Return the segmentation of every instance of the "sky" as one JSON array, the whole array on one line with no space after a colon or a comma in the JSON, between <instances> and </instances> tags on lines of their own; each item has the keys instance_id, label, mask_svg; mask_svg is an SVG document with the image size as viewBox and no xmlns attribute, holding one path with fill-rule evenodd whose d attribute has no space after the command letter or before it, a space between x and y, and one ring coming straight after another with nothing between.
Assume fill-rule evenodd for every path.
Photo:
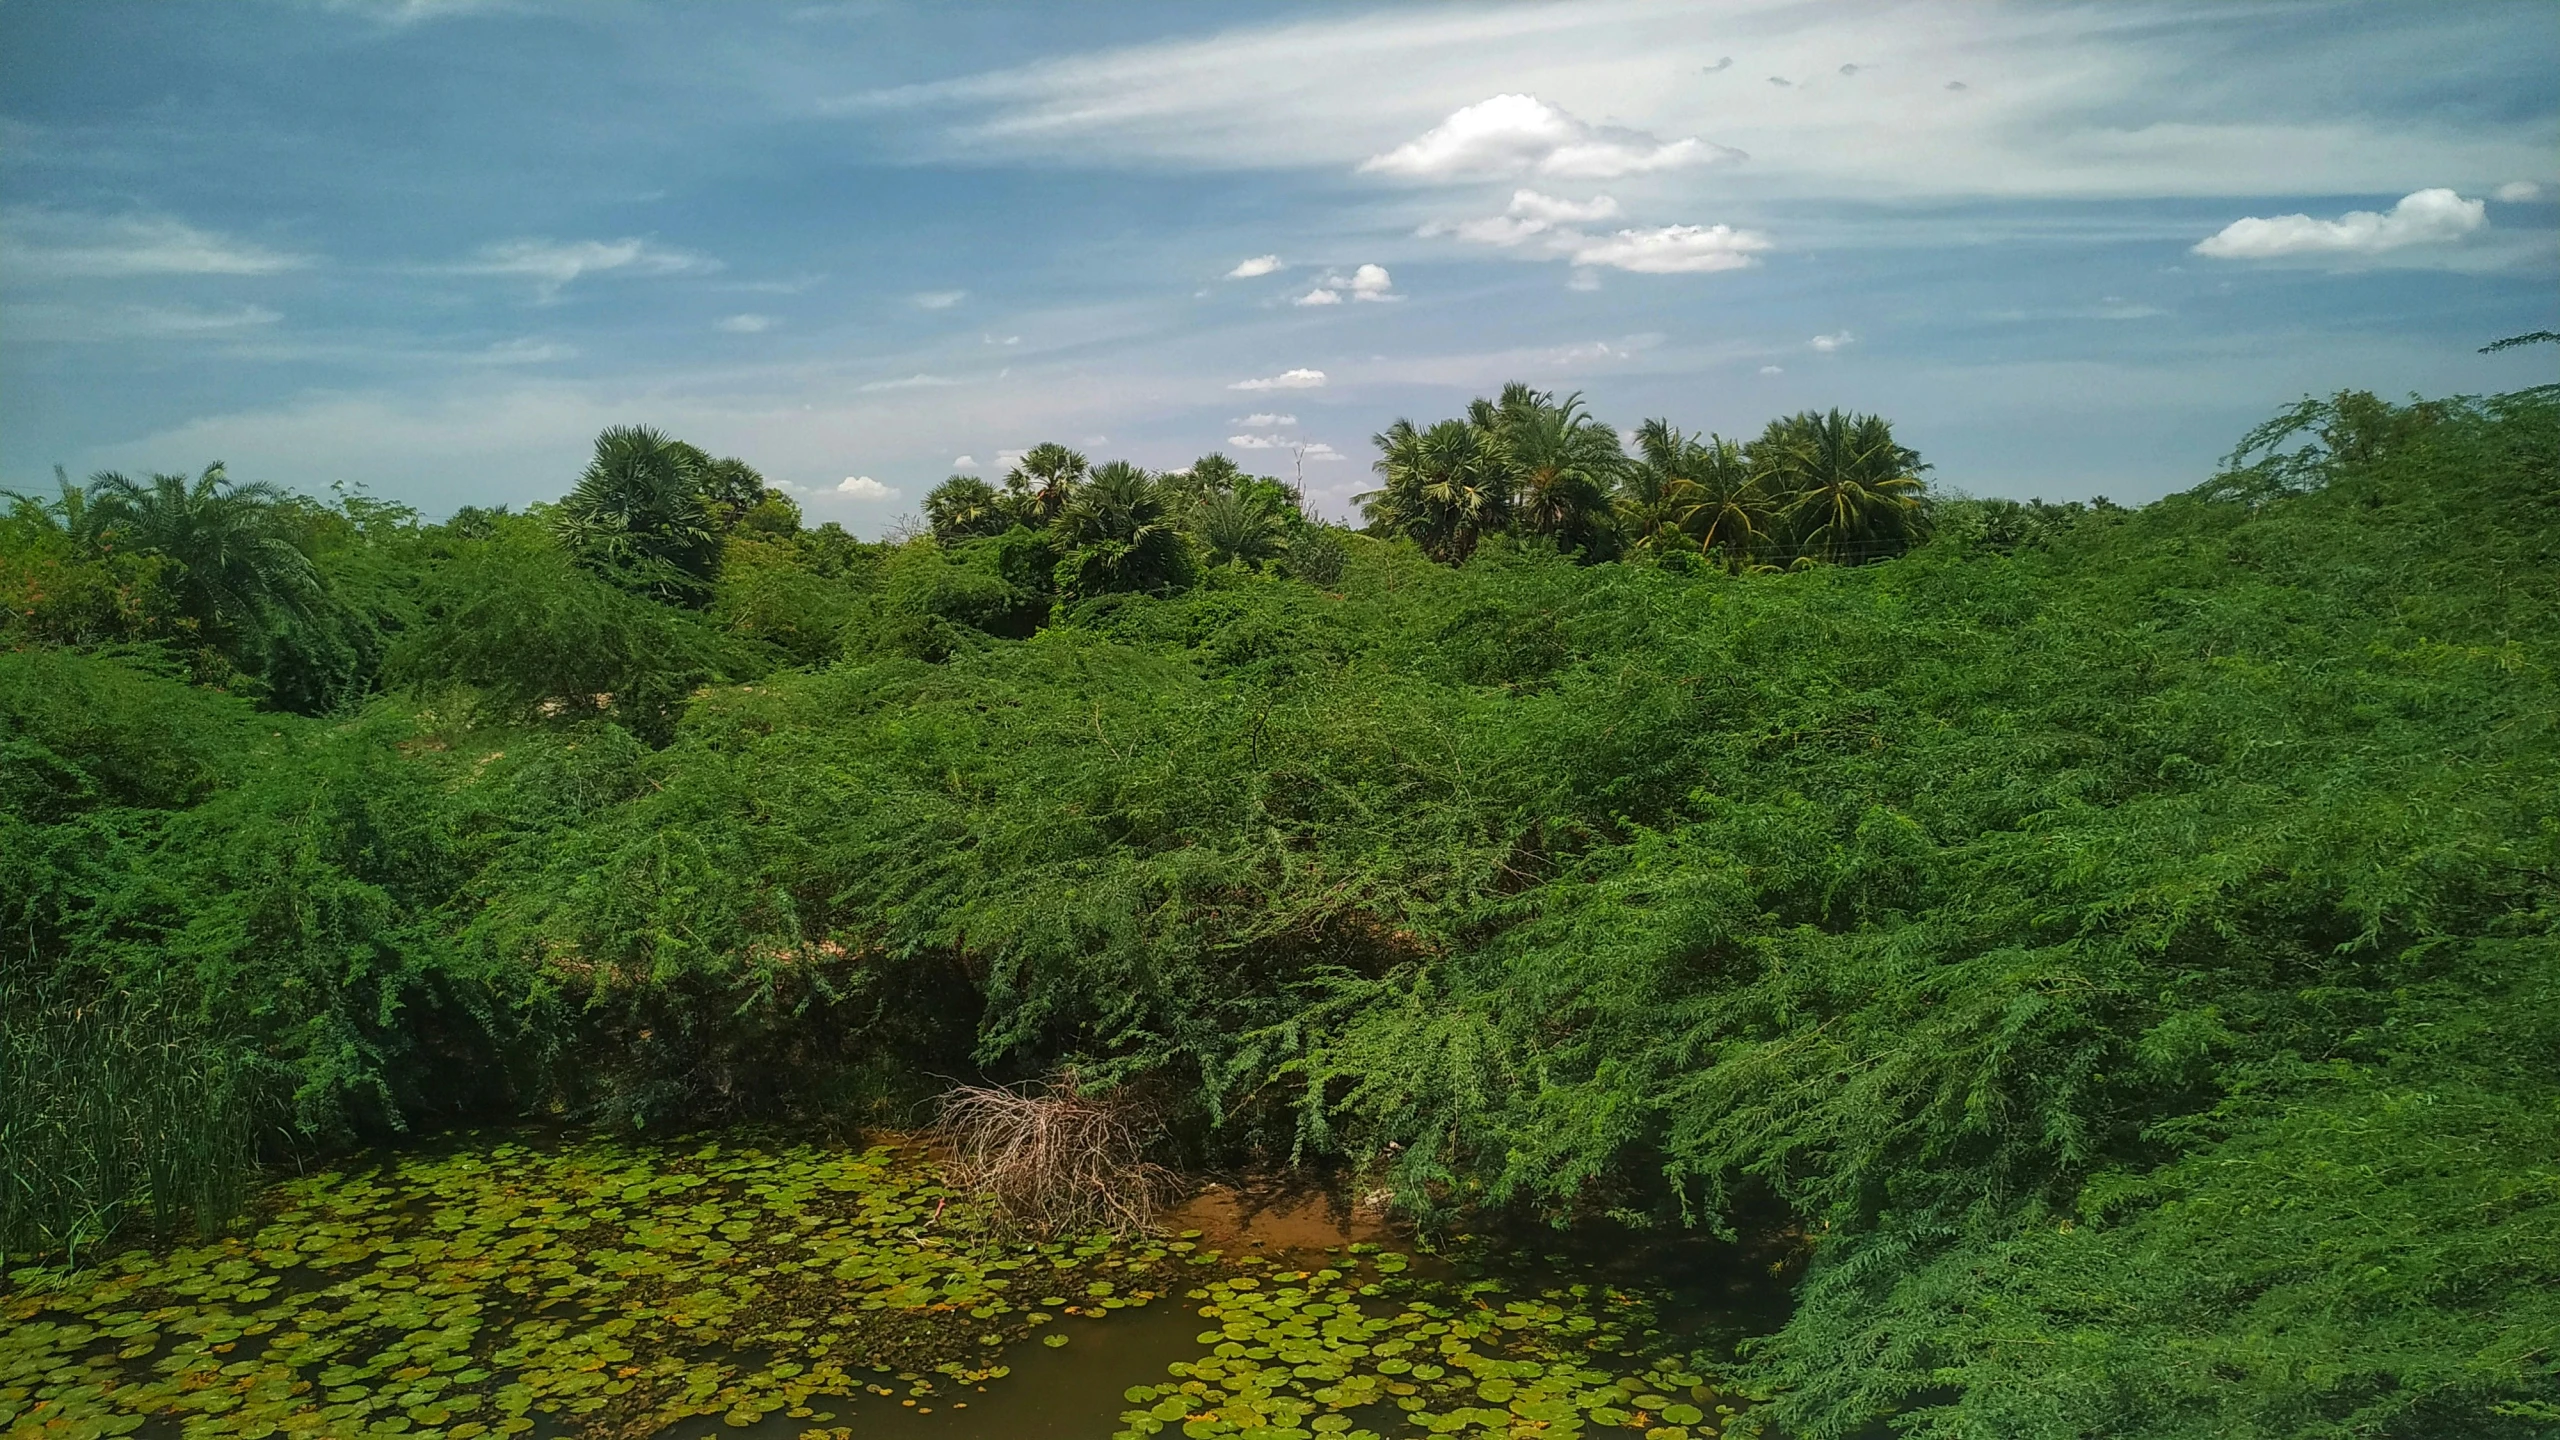
<instances>
[{"instance_id":1,"label":"sky","mask_svg":"<svg viewBox=\"0 0 2560 1440\"><path fill-rule=\"evenodd\" d=\"M1571 394L1626 432L1645 418L1746 438L1776 415L1835 406L1885 414L1945 486L1975 494L2142 501L2199 483L2247 427L2307 392L2482 393L2560 380L2560 345L2477 354L2490 339L2560 325L2560 15L2548 3L1886 3L1882 0L1575 0L1575 4L623 4L592 0L0 0L0 488L50 491L52 470L228 471L320 494L338 482L442 514L565 493L603 426L645 423L754 464L820 520L879 535L953 472L995 477L1037 441L1173 469L1212 449L1302 485L1316 509L1349 517L1388 421L1441 419L1512 379Z\"/></svg>"}]
</instances>

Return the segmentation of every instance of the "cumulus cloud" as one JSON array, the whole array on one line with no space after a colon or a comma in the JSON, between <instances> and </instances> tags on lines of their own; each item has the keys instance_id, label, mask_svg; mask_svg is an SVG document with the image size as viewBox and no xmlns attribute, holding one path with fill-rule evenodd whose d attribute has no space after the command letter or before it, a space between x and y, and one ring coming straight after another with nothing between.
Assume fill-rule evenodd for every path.
<instances>
[{"instance_id":1,"label":"cumulus cloud","mask_svg":"<svg viewBox=\"0 0 2560 1440\"><path fill-rule=\"evenodd\" d=\"M1297 297L1292 303L1298 306L1313 306L1336 305L1343 303L1343 296L1337 291L1330 288L1319 287Z\"/></svg>"},{"instance_id":2,"label":"cumulus cloud","mask_svg":"<svg viewBox=\"0 0 2560 1440\"><path fill-rule=\"evenodd\" d=\"M2214 258L2257 259L2309 255L2370 255L2416 245L2453 243L2486 225L2484 202L2462 198L2450 187L2421 189L2404 197L2389 212L2351 211L2335 220L2320 220L2305 214L2242 218L2192 247L2194 253Z\"/></svg>"},{"instance_id":3,"label":"cumulus cloud","mask_svg":"<svg viewBox=\"0 0 2560 1440\"><path fill-rule=\"evenodd\" d=\"M1249 258L1240 262L1227 273L1225 278L1234 279L1254 278L1271 274L1282 268L1282 263L1276 254L1267 254Z\"/></svg>"},{"instance_id":4,"label":"cumulus cloud","mask_svg":"<svg viewBox=\"0 0 2560 1440\"><path fill-rule=\"evenodd\" d=\"M929 310L939 310L951 308L966 298L969 292L963 289L917 292L909 298L917 307Z\"/></svg>"},{"instance_id":5,"label":"cumulus cloud","mask_svg":"<svg viewBox=\"0 0 2560 1440\"><path fill-rule=\"evenodd\" d=\"M1227 443L1239 449L1255 450L1283 448L1292 443L1280 436L1245 433L1227 436Z\"/></svg>"},{"instance_id":6,"label":"cumulus cloud","mask_svg":"<svg viewBox=\"0 0 2560 1440\"><path fill-rule=\"evenodd\" d=\"M641 238L626 237L620 240L563 242L540 238L521 238L484 245L471 260L447 268L453 273L532 279L540 298L551 301L567 285L588 275L607 274L635 277L658 277L720 270L721 262L692 252L657 245Z\"/></svg>"},{"instance_id":7,"label":"cumulus cloud","mask_svg":"<svg viewBox=\"0 0 2560 1440\"><path fill-rule=\"evenodd\" d=\"M1759 367L1758 374L1763 375L1774 375L1783 374L1784 370L1782 366L1772 364Z\"/></svg>"},{"instance_id":8,"label":"cumulus cloud","mask_svg":"<svg viewBox=\"0 0 2560 1440\"><path fill-rule=\"evenodd\" d=\"M1582 244L1572 252L1573 263L1579 266L1605 266L1641 273L1700 273L1744 268L1757 263L1754 254L1772 247L1765 235L1720 224L1712 226L1674 225L1643 229L1626 229Z\"/></svg>"},{"instance_id":9,"label":"cumulus cloud","mask_svg":"<svg viewBox=\"0 0 2560 1440\"><path fill-rule=\"evenodd\" d=\"M1372 263L1364 263L1356 268L1349 281L1352 298L1356 301L1380 302L1401 298L1392 293L1392 279L1385 267Z\"/></svg>"},{"instance_id":10,"label":"cumulus cloud","mask_svg":"<svg viewBox=\"0 0 2560 1440\"><path fill-rule=\"evenodd\" d=\"M1504 214L1450 224L1435 222L1421 227L1417 234L1427 238L1446 233L1471 243L1513 247L1535 241L1559 253L1580 247L1585 237L1571 227L1572 223L1612 218L1619 214L1618 202L1605 194L1583 202L1561 199L1527 189L1516 190Z\"/></svg>"},{"instance_id":11,"label":"cumulus cloud","mask_svg":"<svg viewBox=\"0 0 2560 1440\"><path fill-rule=\"evenodd\" d=\"M1321 369L1293 368L1274 376L1254 378L1231 383L1227 388L1240 391L1258 391L1319 388L1326 384L1326 375Z\"/></svg>"},{"instance_id":12,"label":"cumulus cloud","mask_svg":"<svg viewBox=\"0 0 2560 1440\"><path fill-rule=\"evenodd\" d=\"M1435 127L1400 146L1361 162L1359 172L1430 181L1528 173L1567 178L1605 179L1743 158L1742 152L1691 137L1665 141L1641 131L1591 125L1529 94L1503 94L1460 108Z\"/></svg>"},{"instance_id":13,"label":"cumulus cloud","mask_svg":"<svg viewBox=\"0 0 2560 1440\"><path fill-rule=\"evenodd\" d=\"M2514 181L2498 186L2492 197L2504 203L2525 203L2538 200L2543 193L2541 185L2531 181Z\"/></svg>"},{"instance_id":14,"label":"cumulus cloud","mask_svg":"<svg viewBox=\"0 0 2560 1440\"><path fill-rule=\"evenodd\" d=\"M775 322L772 317L760 314L744 313L727 317L717 322L717 328L726 332L744 334L761 333L770 329Z\"/></svg>"},{"instance_id":15,"label":"cumulus cloud","mask_svg":"<svg viewBox=\"0 0 2560 1440\"><path fill-rule=\"evenodd\" d=\"M1845 329L1835 333L1815 335L1808 343L1811 348L1820 353L1831 353L1856 343L1855 335Z\"/></svg>"},{"instance_id":16,"label":"cumulus cloud","mask_svg":"<svg viewBox=\"0 0 2560 1440\"><path fill-rule=\"evenodd\" d=\"M1293 414L1266 412L1257 412L1233 420L1229 423L1250 428L1273 428L1294 425L1298 418Z\"/></svg>"},{"instance_id":17,"label":"cumulus cloud","mask_svg":"<svg viewBox=\"0 0 2560 1440\"><path fill-rule=\"evenodd\" d=\"M951 468L955 470L965 470L978 468L978 463L972 455L962 454L954 458L951 463Z\"/></svg>"},{"instance_id":18,"label":"cumulus cloud","mask_svg":"<svg viewBox=\"0 0 2560 1440\"><path fill-rule=\"evenodd\" d=\"M885 501L897 499L900 491L869 476L852 476L844 479L834 488L836 492L863 501Z\"/></svg>"},{"instance_id":19,"label":"cumulus cloud","mask_svg":"<svg viewBox=\"0 0 2560 1440\"><path fill-rule=\"evenodd\" d=\"M1300 449L1300 457L1306 460L1324 462L1344 460L1346 456L1326 442L1306 442Z\"/></svg>"}]
</instances>

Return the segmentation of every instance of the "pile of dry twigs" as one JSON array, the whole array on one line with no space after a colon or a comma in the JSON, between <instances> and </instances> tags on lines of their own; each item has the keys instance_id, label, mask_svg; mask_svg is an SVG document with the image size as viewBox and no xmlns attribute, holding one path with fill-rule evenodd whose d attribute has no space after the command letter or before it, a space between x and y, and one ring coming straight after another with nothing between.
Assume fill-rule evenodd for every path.
<instances>
[{"instance_id":1,"label":"pile of dry twigs","mask_svg":"<svg viewBox=\"0 0 2560 1440\"><path fill-rule=\"evenodd\" d=\"M1095 1095L1080 1090L1071 1074L1045 1086L960 1086L942 1096L936 1130L954 1184L992 1197L1007 1224L1043 1235L1102 1232L1131 1235L1150 1229L1158 1209L1173 1199L1178 1180L1172 1171L1144 1159L1139 1108L1118 1092Z\"/></svg>"}]
</instances>

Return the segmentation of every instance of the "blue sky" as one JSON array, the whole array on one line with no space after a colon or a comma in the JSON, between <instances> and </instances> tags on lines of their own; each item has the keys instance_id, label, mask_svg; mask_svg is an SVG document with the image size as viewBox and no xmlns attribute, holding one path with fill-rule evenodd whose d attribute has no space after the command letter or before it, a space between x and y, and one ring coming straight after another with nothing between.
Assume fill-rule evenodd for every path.
<instances>
[{"instance_id":1,"label":"blue sky","mask_svg":"<svg viewBox=\"0 0 2560 1440\"><path fill-rule=\"evenodd\" d=\"M1977 493L2142 500L2198 482L2244 428L2305 391L2488 391L2560 379L2560 346L2476 355L2485 340L2560 323L2560 9L2544 4L1576 3L1562 6L625 4L495 0L0 4L0 486L44 488L51 468L194 469L209 460L304 490L355 482L427 510L556 497L604 424L647 422L755 463L821 519L877 534L955 467L1000 475L1005 455L1047 438L1165 468L1220 448L1347 515L1386 421L1440 417L1511 378L1581 393L1603 419L1752 434L1772 415L1831 404L1886 413L1947 484Z\"/></svg>"}]
</instances>

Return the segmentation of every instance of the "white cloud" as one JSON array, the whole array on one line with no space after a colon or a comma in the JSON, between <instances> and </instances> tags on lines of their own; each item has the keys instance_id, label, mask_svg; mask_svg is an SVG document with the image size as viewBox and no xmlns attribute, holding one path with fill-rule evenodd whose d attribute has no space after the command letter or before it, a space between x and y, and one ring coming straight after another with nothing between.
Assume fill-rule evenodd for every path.
<instances>
[{"instance_id":1,"label":"white cloud","mask_svg":"<svg viewBox=\"0 0 2560 1440\"><path fill-rule=\"evenodd\" d=\"M2542 196L2542 187L2534 181L2513 181L2499 186L2493 193L2493 198L2505 203L2525 203L2537 200Z\"/></svg>"},{"instance_id":2,"label":"white cloud","mask_svg":"<svg viewBox=\"0 0 2560 1440\"><path fill-rule=\"evenodd\" d=\"M760 314L744 313L724 318L718 322L716 328L731 333L750 334L763 332L772 328L775 322L772 317Z\"/></svg>"},{"instance_id":3,"label":"white cloud","mask_svg":"<svg viewBox=\"0 0 2560 1440\"><path fill-rule=\"evenodd\" d=\"M1570 272L1566 288L1579 292L1592 292L1601 289L1601 280L1596 270L1585 268L1575 268Z\"/></svg>"},{"instance_id":4,"label":"white cloud","mask_svg":"<svg viewBox=\"0 0 2560 1440\"><path fill-rule=\"evenodd\" d=\"M1281 436L1241 433L1227 437L1227 443L1239 449L1252 450L1286 448L1291 442Z\"/></svg>"},{"instance_id":5,"label":"white cloud","mask_svg":"<svg viewBox=\"0 0 2560 1440\"><path fill-rule=\"evenodd\" d=\"M1402 298L1392 293L1392 278L1384 266L1366 262L1357 267L1349 282L1354 301L1382 302Z\"/></svg>"},{"instance_id":6,"label":"white cloud","mask_svg":"<svg viewBox=\"0 0 2560 1440\"><path fill-rule=\"evenodd\" d=\"M575 358L581 353L576 346L529 337L521 337L517 339L493 344L473 358L476 363L487 365L519 365L548 363Z\"/></svg>"},{"instance_id":7,"label":"white cloud","mask_svg":"<svg viewBox=\"0 0 2560 1440\"><path fill-rule=\"evenodd\" d=\"M199 228L170 217L145 214L103 216L38 208L13 209L0 219L0 249L7 251L9 271L20 277L125 277L156 274L257 275L308 267L313 257L282 252Z\"/></svg>"},{"instance_id":8,"label":"white cloud","mask_svg":"<svg viewBox=\"0 0 2560 1440\"><path fill-rule=\"evenodd\" d=\"M1343 303L1341 294L1334 289L1319 287L1295 298L1292 303L1298 306L1313 306L1336 305Z\"/></svg>"},{"instance_id":9,"label":"white cloud","mask_svg":"<svg viewBox=\"0 0 2560 1440\"><path fill-rule=\"evenodd\" d=\"M1282 263L1276 254L1265 254L1241 261L1227 273L1225 278L1234 279L1254 278L1271 274L1282 268Z\"/></svg>"},{"instance_id":10,"label":"white cloud","mask_svg":"<svg viewBox=\"0 0 2560 1440\"><path fill-rule=\"evenodd\" d=\"M1782 366L1772 364L1759 367L1758 373L1763 376L1784 374L1784 370Z\"/></svg>"},{"instance_id":11,"label":"white cloud","mask_svg":"<svg viewBox=\"0 0 2560 1440\"><path fill-rule=\"evenodd\" d=\"M1741 152L1689 137L1665 142L1643 131L1593 126L1529 94L1502 94L1458 109L1436 126L1403 145L1362 162L1358 171L1422 180L1448 180L1526 172L1568 178L1611 178L1743 158Z\"/></svg>"},{"instance_id":12,"label":"white cloud","mask_svg":"<svg viewBox=\"0 0 2560 1440\"><path fill-rule=\"evenodd\" d=\"M1018 345L1021 339L1020 335L1012 335L999 338L990 334L982 337L984 343L991 345L1011 346Z\"/></svg>"},{"instance_id":13,"label":"white cloud","mask_svg":"<svg viewBox=\"0 0 2560 1440\"><path fill-rule=\"evenodd\" d=\"M2331 222L2303 214L2242 218L2192 247L2194 253L2216 258L2257 259L2304 255L2368 255L2413 246L2457 242L2486 223L2484 202L2464 199L2450 188L2421 189L2402 198L2390 212L2352 211Z\"/></svg>"},{"instance_id":14,"label":"white cloud","mask_svg":"<svg viewBox=\"0 0 2560 1440\"><path fill-rule=\"evenodd\" d=\"M592 273L650 277L709 272L723 268L717 260L690 252L657 245L644 239L627 237L619 240L562 242L538 238L521 238L482 246L474 260L447 267L453 273L533 279L540 297L550 301L568 284Z\"/></svg>"},{"instance_id":15,"label":"white cloud","mask_svg":"<svg viewBox=\"0 0 2560 1440\"><path fill-rule=\"evenodd\" d=\"M1526 188L1515 190L1507 209L1507 215L1548 224L1584 223L1615 218L1620 214L1620 207L1612 196L1601 194L1588 201L1578 202L1550 196Z\"/></svg>"},{"instance_id":16,"label":"white cloud","mask_svg":"<svg viewBox=\"0 0 2560 1440\"><path fill-rule=\"evenodd\" d=\"M1234 420L1229 423L1251 428L1270 428L1290 426L1297 423L1297 417L1293 414L1266 412L1257 412Z\"/></svg>"},{"instance_id":17,"label":"white cloud","mask_svg":"<svg viewBox=\"0 0 2560 1440\"><path fill-rule=\"evenodd\" d=\"M929 310L939 310L951 308L966 298L969 292L964 289L951 289L916 293L909 298L918 307Z\"/></svg>"},{"instance_id":18,"label":"white cloud","mask_svg":"<svg viewBox=\"0 0 2560 1440\"><path fill-rule=\"evenodd\" d=\"M1345 460L1347 457L1325 442L1307 442L1300 450L1301 459L1323 462Z\"/></svg>"},{"instance_id":19,"label":"white cloud","mask_svg":"<svg viewBox=\"0 0 2560 1440\"><path fill-rule=\"evenodd\" d=\"M846 478L834 487L835 491L861 501L889 501L898 498L900 491L869 476L852 476Z\"/></svg>"},{"instance_id":20,"label":"white cloud","mask_svg":"<svg viewBox=\"0 0 2560 1440\"><path fill-rule=\"evenodd\" d=\"M1319 388L1326 384L1326 376L1322 370L1309 368L1293 368L1275 376L1249 379L1232 383L1226 388L1243 391L1263 391L1279 389L1298 389Z\"/></svg>"},{"instance_id":21,"label":"white cloud","mask_svg":"<svg viewBox=\"0 0 2560 1440\"><path fill-rule=\"evenodd\" d=\"M2357 25L2203 27L2176 0L2133 0L2125 24L2091 24L2088 8L1916 0L1893 5L1817 6L1779 0L1530 0L1498 6L1290 8L1271 21L1211 27L1173 38L1047 56L1012 67L819 102L828 114L892 117L887 140L922 158L1054 160L1086 165L1287 171L1353 166L1398 146L1499 89L1661 136L1701 135L1750 152L1760 195L1868 199L1881 195L2094 197L2378 193L2409 175L2548 175L2548 115L2287 103L2345 85L2395 95L2411 74L2458 73L2489 45L2540 41L2515 6L2444 16L2436 6L2382 7ZM1743 33L1751 36L1749 62L1706 84L1700 75ZM1789 89L1740 80L1751 72L1825 78ZM1833 76L1845 56L1870 55L1853 82Z\"/></svg>"},{"instance_id":22,"label":"white cloud","mask_svg":"<svg viewBox=\"0 0 2560 1440\"><path fill-rule=\"evenodd\" d=\"M960 384L959 380L920 372L909 376L865 383L858 387L861 392L876 392L949 386Z\"/></svg>"},{"instance_id":23,"label":"white cloud","mask_svg":"<svg viewBox=\"0 0 2560 1440\"><path fill-rule=\"evenodd\" d=\"M9 307L9 334L13 339L79 343L134 339L167 340L224 338L277 323L283 316L264 306L244 305L215 309L184 305L159 306L130 304L103 310L46 302Z\"/></svg>"},{"instance_id":24,"label":"white cloud","mask_svg":"<svg viewBox=\"0 0 2560 1440\"><path fill-rule=\"evenodd\" d=\"M954 458L951 462L951 469L960 470L974 469L979 466L973 455L963 454Z\"/></svg>"},{"instance_id":25,"label":"white cloud","mask_svg":"<svg viewBox=\"0 0 2560 1440\"><path fill-rule=\"evenodd\" d=\"M1811 338L1808 344L1814 350L1821 353L1832 353L1856 343L1855 335L1845 329L1835 333L1819 334Z\"/></svg>"},{"instance_id":26,"label":"white cloud","mask_svg":"<svg viewBox=\"0 0 2560 1440\"><path fill-rule=\"evenodd\" d=\"M1606 266L1642 273L1700 273L1743 268L1757 263L1752 254L1772 248L1765 235L1720 224L1712 226L1673 225L1641 230L1629 229L1583 243L1572 252L1573 263L1580 266Z\"/></svg>"}]
</instances>

